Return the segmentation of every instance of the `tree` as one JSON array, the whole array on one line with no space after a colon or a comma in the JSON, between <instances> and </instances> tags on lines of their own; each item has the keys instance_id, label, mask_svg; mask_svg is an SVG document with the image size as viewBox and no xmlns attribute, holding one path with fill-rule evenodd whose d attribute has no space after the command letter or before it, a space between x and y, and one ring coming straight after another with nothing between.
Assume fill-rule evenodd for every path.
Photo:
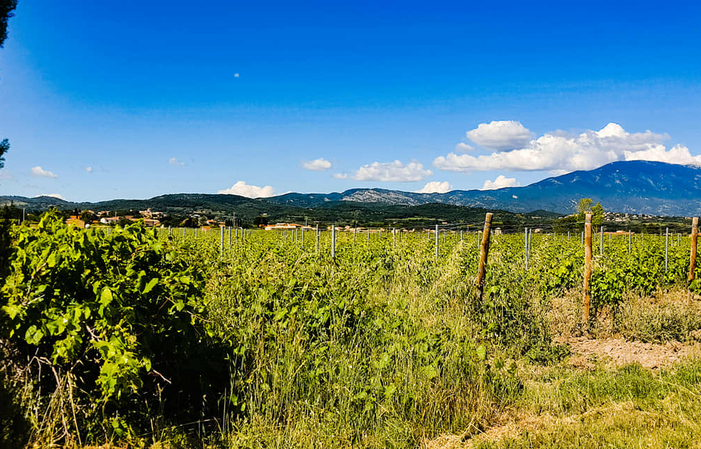
<instances>
[{"instance_id":1,"label":"tree","mask_svg":"<svg viewBox=\"0 0 701 449\"><path fill-rule=\"evenodd\" d=\"M198 223L196 219L192 217L187 217L187 218L183 220L180 224L181 227L191 228L195 228L198 227Z\"/></svg>"},{"instance_id":2,"label":"tree","mask_svg":"<svg viewBox=\"0 0 701 449\"><path fill-rule=\"evenodd\" d=\"M591 210L592 214L592 221L593 225L598 227L602 225L604 220L604 215L605 211L602 205L598 202L595 206L593 206Z\"/></svg>"},{"instance_id":3,"label":"tree","mask_svg":"<svg viewBox=\"0 0 701 449\"><path fill-rule=\"evenodd\" d=\"M85 210L81 212L79 216L80 220L81 220L87 224L89 224L93 222L93 221L97 219L97 216L92 212L88 210Z\"/></svg>"},{"instance_id":4,"label":"tree","mask_svg":"<svg viewBox=\"0 0 701 449\"><path fill-rule=\"evenodd\" d=\"M254 220L254 225L255 227L259 227L268 225L268 218L265 216L257 216Z\"/></svg>"},{"instance_id":5,"label":"tree","mask_svg":"<svg viewBox=\"0 0 701 449\"><path fill-rule=\"evenodd\" d=\"M9 152L10 145L8 139L3 139L0 143L0 169L4 167L4 163L5 159L4 160L4 155L8 150Z\"/></svg>"},{"instance_id":6,"label":"tree","mask_svg":"<svg viewBox=\"0 0 701 449\"><path fill-rule=\"evenodd\" d=\"M116 224L117 224L117 226L124 228L132 224L132 221L127 218L124 216L120 216Z\"/></svg>"},{"instance_id":7,"label":"tree","mask_svg":"<svg viewBox=\"0 0 701 449\"><path fill-rule=\"evenodd\" d=\"M8 19L14 16L13 12L17 5L17 0L0 0L0 48L2 48L5 40L7 36L7 29Z\"/></svg>"},{"instance_id":8,"label":"tree","mask_svg":"<svg viewBox=\"0 0 701 449\"><path fill-rule=\"evenodd\" d=\"M591 210L591 205L593 204L593 200L590 198L581 198L577 206L577 213L580 219L580 221L584 220L585 214Z\"/></svg>"},{"instance_id":9,"label":"tree","mask_svg":"<svg viewBox=\"0 0 701 449\"><path fill-rule=\"evenodd\" d=\"M592 207L593 201L591 198L581 198L577 206L577 218L578 222L584 222L586 213L592 213L592 222L593 226L597 227L602 226L604 219L605 210L599 201Z\"/></svg>"}]
</instances>

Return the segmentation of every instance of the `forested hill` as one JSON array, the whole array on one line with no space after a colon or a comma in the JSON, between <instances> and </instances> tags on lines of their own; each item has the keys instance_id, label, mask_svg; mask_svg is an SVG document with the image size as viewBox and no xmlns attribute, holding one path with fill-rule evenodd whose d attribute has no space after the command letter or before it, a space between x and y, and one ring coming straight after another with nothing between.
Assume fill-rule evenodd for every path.
<instances>
[{"instance_id":1,"label":"forested hill","mask_svg":"<svg viewBox=\"0 0 701 449\"><path fill-rule=\"evenodd\" d=\"M280 204L263 199L252 199L231 195L174 194L160 196L144 200L114 200L96 203L75 203L49 197L28 198L20 197L0 197L0 201L13 204L17 208L26 208L28 212L41 212L53 207L65 211L81 210L104 211L115 211L121 216L148 209L163 212L176 217L182 217L197 213L221 220L232 218L235 214L239 223L251 224L256 217L265 216L271 222L325 223L352 224L381 227L385 226L410 227L431 226L437 222L460 223L482 223L486 212L495 212L494 224L515 224L541 223L561 216L560 214L544 211L535 211L525 214L480 208L473 208L448 204L432 203L413 206L403 205L390 205L383 203L364 203L348 201L329 201L314 207L301 207L296 205Z\"/></svg>"},{"instance_id":2,"label":"forested hill","mask_svg":"<svg viewBox=\"0 0 701 449\"><path fill-rule=\"evenodd\" d=\"M319 194L292 193L264 199L254 199L233 195L199 194L167 194L144 200L129 200L121 199L92 203L73 203L50 197L27 198L23 197L0 197L0 201L39 212L55 206L60 209L121 210L143 210L149 208L169 213L186 214L201 211L215 212L222 215L237 213L249 217L266 214L272 217L287 218L331 215L369 220L413 213L420 214L427 210L439 216L449 216L456 210L446 206L509 211L528 215L537 210L566 214L573 213L579 200L586 197L602 203L608 211L641 214L680 216L701 215L701 167L687 166L645 161L613 162L591 171L579 171L546 179L528 186L488 190L457 190L445 193L426 194L382 189L352 189L341 193ZM421 205L428 206L423 209L410 209ZM458 209L460 214L470 214L463 209ZM542 212L534 215L544 216Z\"/></svg>"}]
</instances>

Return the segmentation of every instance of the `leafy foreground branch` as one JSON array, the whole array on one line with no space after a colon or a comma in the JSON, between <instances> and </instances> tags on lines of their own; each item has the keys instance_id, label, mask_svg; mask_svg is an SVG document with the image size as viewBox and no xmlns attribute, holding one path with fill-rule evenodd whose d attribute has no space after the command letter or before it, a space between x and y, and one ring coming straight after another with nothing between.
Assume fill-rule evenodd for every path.
<instances>
[{"instance_id":1,"label":"leafy foreground branch","mask_svg":"<svg viewBox=\"0 0 701 449\"><path fill-rule=\"evenodd\" d=\"M43 443L78 444L88 441L129 438L149 430L151 420L156 412L173 419L197 419L214 406L201 398L218 397L215 388L227 374L225 358L202 318L203 270L185 261L181 254L160 242L139 224L106 235L99 231L85 231L65 226L56 215L47 214L37 228L15 227L10 272L1 290L3 304L0 319L2 338L4 389L22 388L21 405L25 407L32 440ZM152 411L152 404L168 404L168 409ZM10 430L2 437L8 445L14 439Z\"/></svg>"}]
</instances>

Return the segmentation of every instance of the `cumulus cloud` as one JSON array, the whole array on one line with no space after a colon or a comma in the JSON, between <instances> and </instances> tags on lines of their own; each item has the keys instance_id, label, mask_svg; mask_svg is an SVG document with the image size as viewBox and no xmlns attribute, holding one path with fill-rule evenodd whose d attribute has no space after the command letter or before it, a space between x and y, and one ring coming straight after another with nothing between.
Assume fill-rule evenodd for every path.
<instances>
[{"instance_id":1,"label":"cumulus cloud","mask_svg":"<svg viewBox=\"0 0 701 449\"><path fill-rule=\"evenodd\" d=\"M523 171L548 170L554 173L561 173L576 170L589 170L611 162L622 160L645 160L660 161L679 164L692 164L701 165L701 156L692 156L687 147L678 145L668 150L662 142L670 137L665 134L658 134L648 131L641 133L628 133L618 124L610 123L599 131L588 130L576 135L567 134L560 131L546 134L529 142L525 147L509 151L497 151L491 154L475 156L453 152L435 159L433 165L442 170L464 172L498 170Z\"/></svg>"},{"instance_id":2,"label":"cumulus cloud","mask_svg":"<svg viewBox=\"0 0 701 449\"><path fill-rule=\"evenodd\" d=\"M245 181L239 181L230 188L218 191L218 194L224 194L237 195L252 198L272 197L275 193L273 187L269 186L261 187L246 184Z\"/></svg>"},{"instance_id":3,"label":"cumulus cloud","mask_svg":"<svg viewBox=\"0 0 701 449\"><path fill-rule=\"evenodd\" d=\"M533 137L533 133L526 128L518 121L493 121L488 124L486 123L479 124L477 128L467 132L466 134L469 139L475 143L486 148L498 151L510 150L523 147L528 144Z\"/></svg>"},{"instance_id":4,"label":"cumulus cloud","mask_svg":"<svg viewBox=\"0 0 701 449\"><path fill-rule=\"evenodd\" d=\"M235 73L234 76L235 78L239 78L240 77L239 73Z\"/></svg>"},{"instance_id":5,"label":"cumulus cloud","mask_svg":"<svg viewBox=\"0 0 701 449\"><path fill-rule=\"evenodd\" d=\"M319 158L312 161L302 161L302 168L312 171L324 171L329 169L333 166L331 163L323 158Z\"/></svg>"},{"instance_id":6,"label":"cumulus cloud","mask_svg":"<svg viewBox=\"0 0 701 449\"><path fill-rule=\"evenodd\" d=\"M168 161L171 165L185 166L185 163L181 161L174 157L170 157Z\"/></svg>"},{"instance_id":7,"label":"cumulus cloud","mask_svg":"<svg viewBox=\"0 0 701 449\"><path fill-rule=\"evenodd\" d=\"M415 191L415 193L446 193L453 190L453 186L448 182L431 181L426 184L422 189Z\"/></svg>"},{"instance_id":8,"label":"cumulus cloud","mask_svg":"<svg viewBox=\"0 0 701 449\"><path fill-rule=\"evenodd\" d=\"M58 175L50 171L42 169L42 167L40 166L36 166L31 169L32 176L39 177L54 178L58 178Z\"/></svg>"},{"instance_id":9,"label":"cumulus cloud","mask_svg":"<svg viewBox=\"0 0 701 449\"><path fill-rule=\"evenodd\" d=\"M514 187L517 185L516 178L508 178L503 175L499 175L494 181L486 180L481 190L491 190L509 187Z\"/></svg>"},{"instance_id":10,"label":"cumulus cloud","mask_svg":"<svg viewBox=\"0 0 701 449\"><path fill-rule=\"evenodd\" d=\"M332 176L336 179L346 179L348 178L348 174L342 173L336 173Z\"/></svg>"},{"instance_id":11,"label":"cumulus cloud","mask_svg":"<svg viewBox=\"0 0 701 449\"><path fill-rule=\"evenodd\" d=\"M361 181L403 182L421 181L433 174L430 170L426 170L421 163L415 162L404 164L398 160L393 161L395 162L385 163L375 162L371 164L361 166L351 177L356 180Z\"/></svg>"},{"instance_id":12,"label":"cumulus cloud","mask_svg":"<svg viewBox=\"0 0 701 449\"><path fill-rule=\"evenodd\" d=\"M60 199L65 201L65 199L61 194L55 193L51 193L53 194L45 194L37 195L36 198L42 197L50 197Z\"/></svg>"},{"instance_id":13,"label":"cumulus cloud","mask_svg":"<svg viewBox=\"0 0 701 449\"><path fill-rule=\"evenodd\" d=\"M470 145L464 143L460 143L456 145L455 150L457 152L466 153L470 152L474 150L474 147Z\"/></svg>"},{"instance_id":14,"label":"cumulus cloud","mask_svg":"<svg viewBox=\"0 0 701 449\"><path fill-rule=\"evenodd\" d=\"M624 151L624 156L625 160L642 160L664 162L675 164L696 165L701 165L701 156L692 156L688 148L678 144L673 147L668 151L666 151L664 146L660 145L649 148L650 149L635 152L631 151Z\"/></svg>"},{"instance_id":15,"label":"cumulus cloud","mask_svg":"<svg viewBox=\"0 0 701 449\"><path fill-rule=\"evenodd\" d=\"M85 169L86 172L91 173L93 172L93 167L91 166L87 166Z\"/></svg>"}]
</instances>

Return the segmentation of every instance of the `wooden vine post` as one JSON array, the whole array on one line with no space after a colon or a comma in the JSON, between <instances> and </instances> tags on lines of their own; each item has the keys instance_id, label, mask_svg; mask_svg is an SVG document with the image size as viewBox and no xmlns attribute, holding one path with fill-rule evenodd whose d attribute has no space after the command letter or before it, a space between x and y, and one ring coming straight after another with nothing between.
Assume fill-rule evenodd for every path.
<instances>
[{"instance_id":1,"label":"wooden vine post","mask_svg":"<svg viewBox=\"0 0 701 449\"><path fill-rule=\"evenodd\" d=\"M688 278L688 285L690 286L691 282L695 280L695 272L697 253L698 227L698 217L694 217L692 221L691 238L691 247L690 262ZM688 299L691 300L691 293L690 291Z\"/></svg>"},{"instance_id":2,"label":"wooden vine post","mask_svg":"<svg viewBox=\"0 0 701 449\"><path fill-rule=\"evenodd\" d=\"M591 286L590 284L592 272L592 266L591 262L592 256L592 214L586 214L584 238L585 246L585 265L583 285L584 292L583 305L583 317L585 324L588 323L590 314L591 302Z\"/></svg>"},{"instance_id":3,"label":"wooden vine post","mask_svg":"<svg viewBox=\"0 0 701 449\"><path fill-rule=\"evenodd\" d=\"M480 255L477 279L477 283L479 299L480 301L482 300L483 290L487 264L489 248L492 213L487 213L485 219L484 230L482 236L480 247Z\"/></svg>"}]
</instances>

